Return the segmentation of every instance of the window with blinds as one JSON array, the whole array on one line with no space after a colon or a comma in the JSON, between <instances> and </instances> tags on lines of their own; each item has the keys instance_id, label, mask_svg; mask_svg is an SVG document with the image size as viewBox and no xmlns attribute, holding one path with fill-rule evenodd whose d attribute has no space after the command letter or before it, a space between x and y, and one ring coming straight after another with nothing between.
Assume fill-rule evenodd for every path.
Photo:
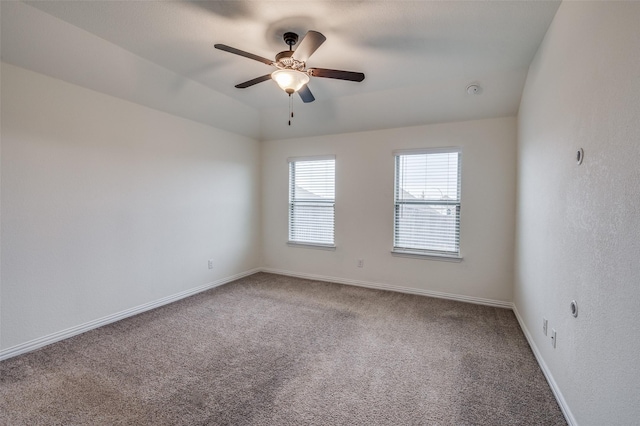
<instances>
[{"instance_id":1,"label":"window with blinds","mask_svg":"<svg viewBox=\"0 0 640 426\"><path fill-rule=\"evenodd\" d=\"M433 255L451 257L459 257L460 253L459 243L460 221L460 189L461 171L460 164L461 150L456 148L395 153L395 200L394 235L394 252Z\"/></svg>"},{"instance_id":2,"label":"window with blinds","mask_svg":"<svg viewBox=\"0 0 640 426\"><path fill-rule=\"evenodd\" d=\"M304 159L289 159L289 242L296 244L305 244L334 247L335 186L335 157L316 157Z\"/></svg>"}]
</instances>

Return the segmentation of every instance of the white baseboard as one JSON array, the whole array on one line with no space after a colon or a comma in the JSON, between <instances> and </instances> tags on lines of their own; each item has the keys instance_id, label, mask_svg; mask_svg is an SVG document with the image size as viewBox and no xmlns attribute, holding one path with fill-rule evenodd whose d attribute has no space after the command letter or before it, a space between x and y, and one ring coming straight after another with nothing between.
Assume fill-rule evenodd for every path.
<instances>
[{"instance_id":1,"label":"white baseboard","mask_svg":"<svg viewBox=\"0 0 640 426\"><path fill-rule=\"evenodd\" d=\"M573 415L563 395L553 377L534 341L531 334L526 326L514 303L513 311L525 336L544 375L567 422L571 426L579 426Z\"/></svg>"},{"instance_id":2,"label":"white baseboard","mask_svg":"<svg viewBox=\"0 0 640 426\"><path fill-rule=\"evenodd\" d=\"M0 351L0 361L6 359L28 352L38 349L42 347L71 337L85 332L120 320L182 299L196 294L225 284L261 271L260 267L211 282L195 288L191 289L172 295L119 312L63 330L41 337L26 342Z\"/></svg>"},{"instance_id":3,"label":"white baseboard","mask_svg":"<svg viewBox=\"0 0 640 426\"><path fill-rule=\"evenodd\" d=\"M452 300L470 303L490 306L511 309L513 308L513 304L509 302L455 294L441 292L429 290L406 287L388 284L357 280L334 277L295 272L270 268L262 268L261 271L264 272L307 279L319 281L323 281L369 288L385 290L403 293L413 294Z\"/></svg>"}]
</instances>

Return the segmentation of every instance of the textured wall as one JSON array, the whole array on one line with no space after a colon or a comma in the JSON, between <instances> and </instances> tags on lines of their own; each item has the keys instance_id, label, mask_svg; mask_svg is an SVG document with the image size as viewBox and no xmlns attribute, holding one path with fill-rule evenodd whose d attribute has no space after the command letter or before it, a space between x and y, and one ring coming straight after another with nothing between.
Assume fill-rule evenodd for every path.
<instances>
[{"instance_id":1,"label":"textured wall","mask_svg":"<svg viewBox=\"0 0 640 426\"><path fill-rule=\"evenodd\" d=\"M519 183L515 304L576 421L582 425L637 425L640 418L640 309L640 105L640 2L563 2L530 69L519 114ZM549 327L558 330L557 348L553 349L541 326L543 316L549 319ZM580 146L585 150L584 163L578 167L574 156ZM574 319L569 308L572 298L579 303L579 317Z\"/></svg>"},{"instance_id":2,"label":"textured wall","mask_svg":"<svg viewBox=\"0 0 640 426\"><path fill-rule=\"evenodd\" d=\"M285 140L262 142L263 214L263 259L267 268L399 286L509 302L512 298L515 192L516 118L494 119ZM456 263L392 256L393 220L394 149L457 146L462 147L462 174L461 253L465 260ZM336 251L327 251L287 246L288 157L336 154ZM364 268L357 268L357 259L364 259Z\"/></svg>"},{"instance_id":3,"label":"textured wall","mask_svg":"<svg viewBox=\"0 0 640 426\"><path fill-rule=\"evenodd\" d=\"M2 68L2 208L1 345L3 349L246 271L259 266L259 147L257 141L124 101L3 63ZM214 270L207 269L208 258L214 258Z\"/></svg>"}]
</instances>

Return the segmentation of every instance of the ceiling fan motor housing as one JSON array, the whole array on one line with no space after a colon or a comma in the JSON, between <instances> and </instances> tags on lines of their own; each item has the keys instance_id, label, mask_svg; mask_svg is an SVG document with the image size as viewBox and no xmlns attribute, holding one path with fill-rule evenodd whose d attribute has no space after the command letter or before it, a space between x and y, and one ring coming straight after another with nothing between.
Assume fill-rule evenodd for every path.
<instances>
[{"instance_id":1,"label":"ceiling fan motor housing","mask_svg":"<svg viewBox=\"0 0 640 426\"><path fill-rule=\"evenodd\" d=\"M305 63L297 60L293 57L294 51L282 51L276 55L275 59L275 63L278 68L283 69L291 69L299 71L303 71L305 67Z\"/></svg>"}]
</instances>

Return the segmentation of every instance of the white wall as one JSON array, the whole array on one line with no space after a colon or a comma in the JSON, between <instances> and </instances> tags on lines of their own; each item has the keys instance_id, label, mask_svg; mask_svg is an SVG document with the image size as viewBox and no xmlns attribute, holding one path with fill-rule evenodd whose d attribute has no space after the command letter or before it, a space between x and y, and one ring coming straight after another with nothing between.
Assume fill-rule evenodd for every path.
<instances>
[{"instance_id":1,"label":"white wall","mask_svg":"<svg viewBox=\"0 0 640 426\"><path fill-rule=\"evenodd\" d=\"M515 194L516 118L493 119L324 136L262 142L263 240L263 263L268 269L374 283L378 283L499 301L512 301ZM465 259L460 263L456 263L392 256L394 162L393 151L399 148L458 146L463 148L462 169L461 252ZM336 154L336 251L328 251L287 246L288 157ZM364 259L364 268L357 268L358 258Z\"/></svg>"},{"instance_id":2,"label":"white wall","mask_svg":"<svg viewBox=\"0 0 640 426\"><path fill-rule=\"evenodd\" d=\"M7 64L2 64L2 156L1 251L2 255L0 348L4 349L146 303L238 274L260 266L259 142L92 91ZM214 258L214 270L207 269L207 258Z\"/></svg>"},{"instance_id":3,"label":"white wall","mask_svg":"<svg viewBox=\"0 0 640 426\"><path fill-rule=\"evenodd\" d=\"M640 30L640 2L563 2L530 69L519 113L519 174L517 262L514 301L524 324L566 403L570 415L581 425L637 425L640 418L640 250ZM553 349L541 326L543 317L558 331L557 348ZM569 308L572 298L579 303L579 317L573 319ZM577 166L574 155L581 146L585 150L584 164Z\"/></svg>"}]
</instances>

